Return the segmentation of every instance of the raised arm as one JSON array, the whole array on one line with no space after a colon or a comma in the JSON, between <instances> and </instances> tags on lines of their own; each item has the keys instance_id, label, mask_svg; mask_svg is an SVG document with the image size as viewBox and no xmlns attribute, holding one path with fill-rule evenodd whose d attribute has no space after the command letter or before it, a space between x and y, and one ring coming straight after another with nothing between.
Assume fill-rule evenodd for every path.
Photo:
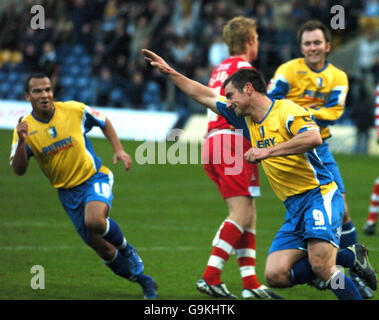
<instances>
[{"instance_id":1,"label":"raised arm","mask_svg":"<svg viewBox=\"0 0 379 320\"><path fill-rule=\"evenodd\" d=\"M27 169L29 162L27 154L27 147L26 138L28 134L28 124L20 118L16 128L18 137L17 146L15 151L12 157L11 162L12 167L15 173L20 176L24 175Z\"/></svg>"},{"instance_id":2,"label":"raised arm","mask_svg":"<svg viewBox=\"0 0 379 320\"><path fill-rule=\"evenodd\" d=\"M190 79L181 74L167 64L165 60L153 52L146 49L142 49L141 51L145 58L145 60L149 61L151 65L157 68L161 73L166 75L173 81L176 86L188 96L194 100L210 109L215 112L219 114L219 112L216 105L218 97L218 94L211 89L205 86L200 83Z\"/></svg>"}]
</instances>

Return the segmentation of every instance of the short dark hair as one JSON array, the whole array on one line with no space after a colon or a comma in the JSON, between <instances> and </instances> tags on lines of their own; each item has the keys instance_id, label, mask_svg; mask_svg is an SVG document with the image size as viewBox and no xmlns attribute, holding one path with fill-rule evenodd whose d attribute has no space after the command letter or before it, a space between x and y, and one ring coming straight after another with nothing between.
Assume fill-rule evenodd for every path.
<instances>
[{"instance_id":1,"label":"short dark hair","mask_svg":"<svg viewBox=\"0 0 379 320\"><path fill-rule=\"evenodd\" d=\"M302 36L305 31L312 31L318 29L319 29L323 32L324 36L326 42L331 42L332 38L331 32L328 27L325 26L321 21L317 20L311 20L302 24L299 29L297 35L297 39L299 43L300 44L301 44Z\"/></svg>"},{"instance_id":2,"label":"short dark hair","mask_svg":"<svg viewBox=\"0 0 379 320\"><path fill-rule=\"evenodd\" d=\"M236 89L237 88L241 93L246 83L251 83L255 91L260 92L258 93L266 94L266 90L267 86L265 81L262 75L258 70L252 69L240 69L235 73L227 79L225 80L223 84L223 88L226 89L225 88L230 81Z\"/></svg>"},{"instance_id":3,"label":"short dark hair","mask_svg":"<svg viewBox=\"0 0 379 320\"><path fill-rule=\"evenodd\" d=\"M26 93L29 93L29 85L31 80L35 78L39 79L44 78L49 78L50 80L49 76L43 73L36 73L29 75L26 79L24 85L24 89Z\"/></svg>"}]
</instances>

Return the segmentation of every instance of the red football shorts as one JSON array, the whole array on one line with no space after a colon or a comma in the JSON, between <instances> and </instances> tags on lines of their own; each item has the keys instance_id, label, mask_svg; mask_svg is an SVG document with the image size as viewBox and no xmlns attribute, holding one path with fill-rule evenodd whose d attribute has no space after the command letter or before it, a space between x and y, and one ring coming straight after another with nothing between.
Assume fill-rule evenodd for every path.
<instances>
[{"instance_id":1,"label":"red football shorts","mask_svg":"<svg viewBox=\"0 0 379 320\"><path fill-rule=\"evenodd\" d=\"M256 197L260 196L260 191L258 175L258 165L249 163L244 158L244 153L251 148L250 142L242 134L228 130L220 130L210 134L206 140L203 147L202 158L204 168L208 175L217 185L223 198L227 198L237 196L249 196Z\"/></svg>"}]
</instances>

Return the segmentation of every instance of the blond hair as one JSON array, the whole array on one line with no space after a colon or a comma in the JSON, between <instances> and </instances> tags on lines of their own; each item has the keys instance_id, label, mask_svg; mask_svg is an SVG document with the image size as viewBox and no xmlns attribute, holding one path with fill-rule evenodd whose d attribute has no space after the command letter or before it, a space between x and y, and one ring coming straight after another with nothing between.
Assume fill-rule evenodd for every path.
<instances>
[{"instance_id":1,"label":"blond hair","mask_svg":"<svg viewBox=\"0 0 379 320\"><path fill-rule=\"evenodd\" d=\"M242 16L239 16L234 18L227 22L223 29L223 41L227 44L229 51L230 55L242 54L246 52L247 48L247 44L251 36L255 34L257 28L257 24L255 20L251 18L247 18Z\"/></svg>"}]
</instances>

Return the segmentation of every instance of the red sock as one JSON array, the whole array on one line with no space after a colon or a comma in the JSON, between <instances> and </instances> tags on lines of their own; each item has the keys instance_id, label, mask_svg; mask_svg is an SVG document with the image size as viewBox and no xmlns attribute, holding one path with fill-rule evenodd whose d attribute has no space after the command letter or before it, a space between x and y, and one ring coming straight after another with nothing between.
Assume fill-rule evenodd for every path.
<instances>
[{"instance_id":1,"label":"red sock","mask_svg":"<svg viewBox=\"0 0 379 320\"><path fill-rule=\"evenodd\" d=\"M379 177L375 182L375 184L372 191L369 212L367 220L367 222L371 221L369 222L377 223L379 211Z\"/></svg>"},{"instance_id":2,"label":"red sock","mask_svg":"<svg viewBox=\"0 0 379 320\"><path fill-rule=\"evenodd\" d=\"M227 219L223 223L220 228L213 242L213 249L206 268L204 273L202 277L208 284L213 285L217 285L221 283L221 272L224 265L227 260L235 247L236 244L240 239L242 235L242 228L238 224L233 221Z\"/></svg>"},{"instance_id":3,"label":"red sock","mask_svg":"<svg viewBox=\"0 0 379 320\"><path fill-rule=\"evenodd\" d=\"M249 229L245 229L244 233L239 241L236 246L236 250L238 261L239 266L243 284L243 288L250 289L254 289L259 288L260 284L257 279L255 271L256 254L255 231Z\"/></svg>"}]
</instances>

